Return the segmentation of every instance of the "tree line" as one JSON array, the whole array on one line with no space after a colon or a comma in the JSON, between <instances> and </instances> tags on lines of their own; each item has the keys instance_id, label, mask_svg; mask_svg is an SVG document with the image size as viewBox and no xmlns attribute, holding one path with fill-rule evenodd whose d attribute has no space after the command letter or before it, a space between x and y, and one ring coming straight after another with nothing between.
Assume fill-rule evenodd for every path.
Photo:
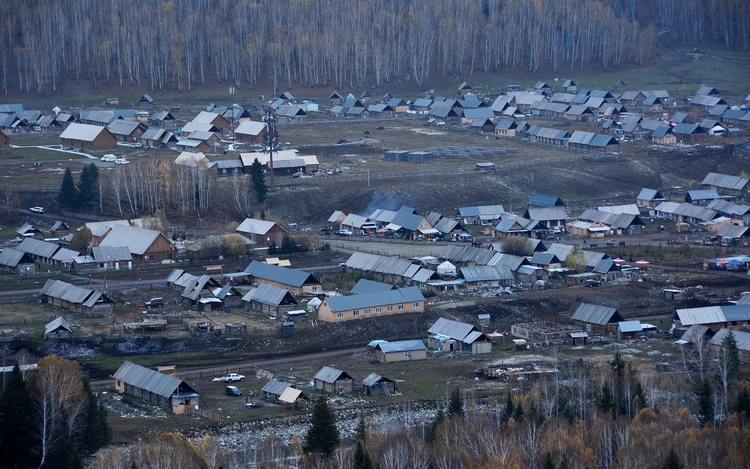
<instances>
[{"instance_id":1,"label":"tree line","mask_svg":"<svg viewBox=\"0 0 750 469\"><path fill-rule=\"evenodd\" d=\"M234 451L225 451L212 435L193 442L181 435L167 434L137 443L127 455L120 450L97 454L93 469L115 469L154 467L157 457L161 467L228 468L256 467L263 469L301 468L308 469L488 469L511 468L550 469L678 469L691 467L737 469L750 467L750 384L739 381L739 363L735 340L730 333L723 341L716 360L700 373L691 367L664 375L650 365L635 366L617 352L612 358L594 364L554 357L556 373L543 372L516 380L511 378L506 391L479 401L472 391L453 388L432 419L412 427L399 418L377 426L362 413L352 435L342 435L325 396L318 396L306 433L285 441L273 433L256 445L245 445Z\"/></svg>"},{"instance_id":2,"label":"tree line","mask_svg":"<svg viewBox=\"0 0 750 469\"><path fill-rule=\"evenodd\" d=\"M22 372L18 362L4 382L0 396L0 468L38 467L83 468L82 458L95 453L110 442L112 433L107 421L107 410L92 391L77 362L51 355L40 359L36 370Z\"/></svg>"},{"instance_id":3,"label":"tree line","mask_svg":"<svg viewBox=\"0 0 750 469\"><path fill-rule=\"evenodd\" d=\"M533 71L544 65L554 70L580 68L592 65L612 67L649 60L656 35L666 33L687 44L718 42L729 48L749 48L750 14L743 0L693 0L688 5L678 0L556 0L379 0L327 0L303 2L290 0L171 0L146 0L135 5L128 1L62 0L58 2L8 0L0 3L0 20L4 30L0 38L0 85L4 94L55 92L63 82L101 86L148 85L152 90L173 89L190 91L195 86L224 83L239 87L261 85L277 89L296 86L367 86L397 80L420 84L430 76L453 77L520 67Z\"/></svg>"}]
</instances>

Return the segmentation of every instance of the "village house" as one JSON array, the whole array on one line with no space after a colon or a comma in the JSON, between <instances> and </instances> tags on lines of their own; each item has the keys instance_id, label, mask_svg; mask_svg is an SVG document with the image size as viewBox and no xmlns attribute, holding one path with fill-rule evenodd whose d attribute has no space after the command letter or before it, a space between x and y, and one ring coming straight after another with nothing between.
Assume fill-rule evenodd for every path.
<instances>
[{"instance_id":1,"label":"village house","mask_svg":"<svg viewBox=\"0 0 750 469\"><path fill-rule=\"evenodd\" d=\"M272 379L267 382L261 390L262 394L262 398L271 402L276 403L286 390L290 388L294 388L294 386L290 383L274 379Z\"/></svg>"},{"instance_id":2,"label":"village house","mask_svg":"<svg viewBox=\"0 0 750 469\"><path fill-rule=\"evenodd\" d=\"M396 314L424 312L424 297L418 287L406 287L398 289L358 295L326 297L318 308L318 313L320 321L335 322Z\"/></svg>"},{"instance_id":3,"label":"village house","mask_svg":"<svg viewBox=\"0 0 750 469\"><path fill-rule=\"evenodd\" d=\"M73 336L73 329L66 320L61 316L59 316L45 325L45 331L44 338L50 340L67 339Z\"/></svg>"},{"instance_id":4,"label":"village house","mask_svg":"<svg viewBox=\"0 0 750 469\"><path fill-rule=\"evenodd\" d=\"M234 132L234 135L237 142L243 142L261 144L264 142L266 129L266 123L260 122L246 120L241 122Z\"/></svg>"},{"instance_id":5,"label":"village house","mask_svg":"<svg viewBox=\"0 0 750 469\"><path fill-rule=\"evenodd\" d=\"M150 121L155 124L162 127L173 127L175 124L175 119L173 115L168 111L162 111L152 114L149 118Z\"/></svg>"},{"instance_id":6,"label":"village house","mask_svg":"<svg viewBox=\"0 0 750 469\"><path fill-rule=\"evenodd\" d=\"M498 288L512 285L516 282L513 274L510 270L504 267L484 265L486 266L468 266L459 268L460 277L464 278L467 289L471 290L481 288Z\"/></svg>"},{"instance_id":7,"label":"village house","mask_svg":"<svg viewBox=\"0 0 750 469\"><path fill-rule=\"evenodd\" d=\"M6 133L0 132L0 149L5 149L10 148L10 138L5 134Z\"/></svg>"},{"instance_id":8,"label":"village house","mask_svg":"<svg viewBox=\"0 0 750 469\"><path fill-rule=\"evenodd\" d=\"M26 252L11 248L5 248L0 254L0 270L22 276L37 273L37 265L32 256Z\"/></svg>"},{"instance_id":9,"label":"village house","mask_svg":"<svg viewBox=\"0 0 750 469\"><path fill-rule=\"evenodd\" d=\"M102 247L128 247L134 261L144 263L161 262L165 260L171 260L176 261L179 254L174 244L159 231L134 227L125 225L114 225L98 245Z\"/></svg>"},{"instance_id":10,"label":"village house","mask_svg":"<svg viewBox=\"0 0 750 469\"><path fill-rule=\"evenodd\" d=\"M333 230L337 231L341 228L341 224L346 218L346 214L339 210L335 210L332 214L327 221L329 230Z\"/></svg>"},{"instance_id":11,"label":"village house","mask_svg":"<svg viewBox=\"0 0 750 469\"><path fill-rule=\"evenodd\" d=\"M625 320L616 309L593 304L581 303L573 315L572 320L574 325L581 328L587 332L599 335L615 335L617 329L618 323Z\"/></svg>"},{"instance_id":12,"label":"village house","mask_svg":"<svg viewBox=\"0 0 750 469\"><path fill-rule=\"evenodd\" d=\"M231 129L231 125L224 117L217 113L205 111L201 111L191 122L197 124L210 125L214 126L219 129L222 133L227 134Z\"/></svg>"},{"instance_id":13,"label":"village house","mask_svg":"<svg viewBox=\"0 0 750 469\"><path fill-rule=\"evenodd\" d=\"M117 139L106 127L84 124L72 123L61 133L60 138L63 147L69 147L87 150L101 150L117 148Z\"/></svg>"},{"instance_id":14,"label":"village house","mask_svg":"<svg viewBox=\"0 0 750 469\"><path fill-rule=\"evenodd\" d=\"M750 309L745 305L725 305L723 306L711 306L692 308L676 309L674 319L678 320L676 326L682 328L687 328L696 324L708 327L714 330L718 330L722 328L737 329L747 328L750 323Z\"/></svg>"},{"instance_id":15,"label":"village house","mask_svg":"<svg viewBox=\"0 0 750 469\"><path fill-rule=\"evenodd\" d=\"M389 342L382 341L375 345L374 350L377 360L383 363L388 363L401 361L418 360L423 360L427 358L426 354L427 350L422 339L416 339L414 340L406 340Z\"/></svg>"},{"instance_id":16,"label":"village house","mask_svg":"<svg viewBox=\"0 0 750 469\"><path fill-rule=\"evenodd\" d=\"M314 294L322 290L321 282L311 274L303 271L272 265L257 261L252 261L241 274L247 278L250 283L267 284L279 288L287 290L293 295Z\"/></svg>"},{"instance_id":17,"label":"village house","mask_svg":"<svg viewBox=\"0 0 750 469\"><path fill-rule=\"evenodd\" d=\"M283 239L287 234L285 229L275 222L257 219L247 218L236 228L237 232L249 239L258 246L268 246L272 244L280 246Z\"/></svg>"},{"instance_id":18,"label":"village house","mask_svg":"<svg viewBox=\"0 0 750 469\"><path fill-rule=\"evenodd\" d=\"M187 408L198 408L200 397L195 390L182 380L173 376L143 367L126 360L115 373L113 377L115 381L115 388L118 392L134 396L152 404L170 409L175 414L184 414Z\"/></svg>"},{"instance_id":19,"label":"village house","mask_svg":"<svg viewBox=\"0 0 750 469\"><path fill-rule=\"evenodd\" d=\"M285 289L275 287L268 284L262 284L253 288L242 297L244 308L274 318L280 317L285 313L289 311L295 310L299 307L299 303L289 291Z\"/></svg>"},{"instance_id":20,"label":"village house","mask_svg":"<svg viewBox=\"0 0 750 469\"><path fill-rule=\"evenodd\" d=\"M350 393L354 391L355 387L355 380L347 372L328 366L324 366L314 377L314 389L329 393L336 394Z\"/></svg>"},{"instance_id":21,"label":"village house","mask_svg":"<svg viewBox=\"0 0 750 469\"><path fill-rule=\"evenodd\" d=\"M83 288L64 282L57 280L48 280L40 291L39 296L41 302L51 304L71 311L83 313L89 316L108 316L112 314L113 310L113 301L101 291L94 290Z\"/></svg>"},{"instance_id":22,"label":"village house","mask_svg":"<svg viewBox=\"0 0 750 469\"><path fill-rule=\"evenodd\" d=\"M748 186L750 182L750 179L739 176L735 176L711 172L709 172L702 181L701 185L703 189L714 190L718 193L723 194L737 196L743 196L748 193Z\"/></svg>"},{"instance_id":23,"label":"village house","mask_svg":"<svg viewBox=\"0 0 750 469\"><path fill-rule=\"evenodd\" d=\"M119 140L125 142L139 142L142 136L148 128L143 123L134 121L116 120L106 128Z\"/></svg>"},{"instance_id":24,"label":"village house","mask_svg":"<svg viewBox=\"0 0 750 469\"><path fill-rule=\"evenodd\" d=\"M428 345L431 349L435 349L444 352L460 352L474 354L492 353L492 342L490 338L475 326L469 324L451 320L444 318L439 318L428 330Z\"/></svg>"}]
</instances>

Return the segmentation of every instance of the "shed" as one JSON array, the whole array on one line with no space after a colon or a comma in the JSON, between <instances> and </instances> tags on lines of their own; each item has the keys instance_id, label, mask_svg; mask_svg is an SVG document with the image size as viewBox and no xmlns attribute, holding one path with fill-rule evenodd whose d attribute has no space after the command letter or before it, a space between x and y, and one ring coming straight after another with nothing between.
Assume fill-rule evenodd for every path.
<instances>
[{"instance_id":1,"label":"shed","mask_svg":"<svg viewBox=\"0 0 750 469\"><path fill-rule=\"evenodd\" d=\"M294 386L288 382L280 381L275 379L271 379L261 390L262 394L262 398L270 401L274 402L278 401L279 397L289 388L293 388Z\"/></svg>"},{"instance_id":2,"label":"shed","mask_svg":"<svg viewBox=\"0 0 750 469\"><path fill-rule=\"evenodd\" d=\"M618 322L617 335L617 340L634 340L638 339L641 332L642 332L643 328L639 320L632 320L630 321L626 321Z\"/></svg>"},{"instance_id":3,"label":"shed","mask_svg":"<svg viewBox=\"0 0 750 469\"><path fill-rule=\"evenodd\" d=\"M65 319L61 316L60 316L45 325L45 338L50 340L59 339L64 339L72 337L73 330Z\"/></svg>"},{"instance_id":4,"label":"shed","mask_svg":"<svg viewBox=\"0 0 750 469\"><path fill-rule=\"evenodd\" d=\"M415 340L406 340L390 342L380 342L374 347L377 360L383 363L426 359L426 348L422 340L417 339Z\"/></svg>"},{"instance_id":5,"label":"shed","mask_svg":"<svg viewBox=\"0 0 750 469\"><path fill-rule=\"evenodd\" d=\"M439 318L428 330L429 335L428 342L429 347L441 351L448 352L457 351L474 354L490 353L492 350L492 342L490 338L476 327L470 324L455 321L444 318Z\"/></svg>"},{"instance_id":6,"label":"shed","mask_svg":"<svg viewBox=\"0 0 750 469\"><path fill-rule=\"evenodd\" d=\"M355 381L347 372L328 366L324 366L314 377L314 385L315 389L335 394L350 393L354 391Z\"/></svg>"},{"instance_id":7,"label":"shed","mask_svg":"<svg viewBox=\"0 0 750 469\"><path fill-rule=\"evenodd\" d=\"M616 309L593 304L581 303L573 315L572 318L574 325L584 328L586 332L592 332L596 334L609 335L614 335L618 327L618 323L624 321L623 317Z\"/></svg>"},{"instance_id":8,"label":"shed","mask_svg":"<svg viewBox=\"0 0 750 469\"><path fill-rule=\"evenodd\" d=\"M370 373L362 382L362 390L365 395L375 395L382 394L390 396L396 393L396 385L394 381L375 373Z\"/></svg>"}]
</instances>

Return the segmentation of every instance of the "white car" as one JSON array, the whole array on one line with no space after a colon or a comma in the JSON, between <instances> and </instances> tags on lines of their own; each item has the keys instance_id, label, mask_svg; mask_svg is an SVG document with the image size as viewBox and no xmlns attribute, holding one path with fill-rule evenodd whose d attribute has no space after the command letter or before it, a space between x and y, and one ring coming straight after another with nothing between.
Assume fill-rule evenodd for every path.
<instances>
[{"instance_id":1,"label":"white car","mask_svg":"<svg viewBox=\"0 0 750 469\"><path fill-rule=\"evenodd\" d=\"M114 162L118 159L116 155L112 154L105 154L105 155L101 157L101 161L106 162Z\"/></svg>"},{"instance_id":2,"label":"white car","mask_svg":"<svg viewBox=\"0 0 750 469\"><path fill-rule=\"evenodd\" d=\"M129 164L129 161L125 158L118 158L113 162L117 165L125 165Z\"/></svg>"},{"instance_id":3,"label":"white car","mask_svg":"<svg viewBox=\"0 0 750 469\"><path fill-rule=\"evenodd\" d=\"M230 373L222 377L222 379L225 382L244 381L245 377L245 376L240 374L234 373Z\"/></svg>"},{"instance_id":4,"label":"white car","mask_svg":"<svg viewBox=\"0 0 750 469\"><path fill-rule=\"evenodd\" d=\"M44 213L44 209L45 208L36 206L37 207L31 207L30 210L31 212L36 213Z\"/></svg>"}]
</instances>

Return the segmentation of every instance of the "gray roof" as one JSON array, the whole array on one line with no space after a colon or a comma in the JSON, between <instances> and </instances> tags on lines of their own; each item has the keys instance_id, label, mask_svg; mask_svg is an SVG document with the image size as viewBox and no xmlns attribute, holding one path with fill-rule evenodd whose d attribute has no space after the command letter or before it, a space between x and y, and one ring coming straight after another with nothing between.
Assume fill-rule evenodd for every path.
<instances>
[{"instance_id":1,"label":"gray roof","mask_svg":"<svg viewBox=\"0 0 750 469\"><path fill-rule=\"evenodd\" d=\"M126 225L114 225L112 229L100 243L100 247L127 247L131 253L142 255L151 247L158 237L163 236L159 231L133 227Z\"/></svg>"},{"instance_id":2,"label":"gray roof","mask_svg":"<svg viewBox=\"0 0 750 469\"><path fill-rule=\"evenodd\" d=\"M702 184L705 185L715 186L720 188L734 190L741 190L745 188L750 180L737 176L728 175L710 172L703 178Z\"/></svg>"},{"instance_id":3,"label":"gray roof","mask_svg":"<svg viewBox=\"0 0 750 469\"><path fill-rule=\"evenodd\" d=\"M24 252L12 248L8 248L0 252L0 266L5 266L15 268L20 262L25 254Z\"/></svg>"},{"instance_id":4,"label":"gray roof","mask_svg":"<svg viewBox=\"0 0 750 469\"><path fill-rule=\"evenodd\" d=\"M473 263L477 265L488 265L497 253L495 250L469 246L453 245L450 244L445 246L439 257L444 260L461 263Z\"/></svg>"},{"instance_id":5,"label":"gray roof","mask_svg":"<svg viewBox=\"0 0 750 469\"><path fill-rule=\"evenodd\" d=\"M686 203L689 199L694 201L697 200L712 200L721 198L719 194L718 194L716 190L691 190L687 192L685 199Z\"/></svg>"},{"instance_id":6,"label":"gray roof","mask_svg":"<svg viewBox=\"0 0 750 469\"><path fill-rule=\"evenodd\" d=\"M512 280L513 276L512 272L508 269L504 267L484 265L485 266L469 266L460 268L460 272L467 282L474 282Z\"/></svg>"},{"instance_id":7,"label":"gray roof","mask_svg":"<svg viewBox=\"0 0 750 469\"><path fill-rule=\"evenodd\" d=\"M553 243L547 248L547 252L556 254L558 258L563 260L567 258L568 254L575 250L574 246L563 244L557 243Z\"/></svg>"},{"instance_id":8,"label":"gray roof","mask_svg":"<svg viewBox=\"0 0 750 469\"><path fill-rule=\"evenodd\" d=\"M733 330L732 332L734 336L738 349L745 352L750 351L750 333L741 331ZM722 328L717 332L709 342L709 344L716 346L720 346L724 338L728 335L730 330L725 328Z\"/></svg>"},{"instance_id":9,"label":"gray roof","mask_svg":"<svg viewBox=\"0 0 750 469\"><path fill-rule=\"evenodd\" d=\"M380 375L375 373L372 373L362 380L362 386L371 387L377 385L383 381L393 382L393 381Z\"/></svg>"},{"instance_id":10,"label":"gray roof","mask_svg":"<svg viewBox=\"0 0 750 469\"><path fill-rule=\"evenodd\" d=\"M167 399L178 393L182 390L195 394L195 391L187 385L184 381L166 374L140 366L126 360L112 377L116 379L136 388L145 390Z\"/></svg>"},{"instance_id":11,"label":"gray roof","mask_svg":"<svg viewBox=\"0 0 750 469\"><path fill-rule=\"evenodd\" d=\"M257 261L252 261L245 270L245 273L255 277L267 280L279 282L279 283L296 287L300 287L307 283L320 283L312 274L298 270L272 265Z\"/></svg>"},{"instance_id":12,"label":"gray roof","mask_svg":"<svg viewBox=\"0 0 750 469\"><path fill-rule=\"evenodd\" d=\"M160 140L166 131L167 130L157 127L153 127L146 130L141 137L141 139L146 140Z\"/></svg>"},{"instance_id":13,"label":"gray roof","mask_svg":"<svg viewBox=\"0 0 750 469\"><path fill-rule=\"evenodd\" d=\"M72 329L66 320L61 316L60 316L45 325L45 336L51 332L61 328L67 330L68 332L72 332Z\"/></svg>"},{"instance_id":14,"label":"gray roof","mask_svg":"<svg viewBox=\"0 0 750 469\"><path fill-rule=\"evenodd\" d=\"M275 222L257 219L250 218L246 218L235 230L241 233L246 233L260 235L264 235L270 231L276 224ZM276 165L275 166L279 164L275 161Z\"/></svg>"},{"instance_id":15,"label":"gray roof","mask_svg":"<svg viewBox=\"0 0 750 469\"><path fill-rule=\"evenodd\" d=\"M347 267L365 271L391 275L403 276L408 271L412 264L409 260L359 252L354 252L345 263Z\"/></svg>"},{"instance_id":16,"label":"gray roof","mask_svg":"<svg viewBox=\"0 0 750 469\"><path fill-rule=\"evenodd\" d=\"M113 135L120 135L127 136L131 135L133 131L137 128L143 125L137 121L127 121L120 119L121 120L116 120L109 125L108 128Z\"/></svg>"},{"instance_id":17,"label":"gray roof","mask_svg":"<svg viewBox=\"0 0 750 469\"><path fill-rule=\"evenodd\" d=\"M375 346L375 349L379 349L385 353L398 352L404 352L420 350L426 350L424 343L421 339L416 339L412 340L406 340L390 342L382 342Z\"/></svg>"},{"instance_id":18,"label":"gray roof","mask_svg":"<svg viewBox=\"0 0 750 469\"><path fill-rule=\"evenodd\" d=\"M320 380L326 383L334 383L340 379L353 379L349 374L344 371L328 366L323 366L314 377L315 380Z\"/></svg>"},{"instance_id":19,"label":"gray roof","mask_svg":"<svg viewBox=\"0 0 750 469\"><path fill-rule=\"evenodd\" d=\"M525 218L541 221L549 221L566 220L567 216L565 208L560 206L550 207L539 207L529 206L526 211Z\"/></svg>"},{"instance_id":20,"label":"gray roof","mask_svg":"<svg viewBox=\"0 0 750 469\"><path fill-rule=\"evenodd\" d=\"M630 321L622 321L618 323L618 328L621 332L625 333L634 332L638 332L642 331L642 326L639 320L632 320Z\"/></svg>"},{"instance_id":21,"label":"gray roof","mask_svg":"<svg viewBox=\"0 0 750 469\"><path fill-rule=\"evenodd\" d=\"M720 199L714 199L705 207L708 209L715 210L724 214L734 216L742 216L746 214L750 211L750 206L739 204L733 203L726 200Z\"/></svg>"},{"instance_id":22,"label":"gray roof","mask_svg":"<svg viewBox=\"0 0 750 469\"><path fill-rule=\"evenodd\" d=\"M727 321L721 306L709 306L707 307L677 309L676 313L681 323L686 326L690 326L696 324L703 324L722 323Z\"/></svg>"},{"instance_id":23,"label":"gray roof","mask_svg":"<svg viewBox=\"0 0 750 469\"><path fill-rule=\"evenodd\" d=\"M557 257L554 253L546 252L535 252L530 261L532 264L549 265L555 263L560 263L562 260Z\"/></svg>"},{"instance_id":24,"label":"gray roof","mask_svg":"<svg viewBox=\"0 0 750 469\"><path fill-rule=\"evenodd\" d=\"M495 220L500 218L505 212L505 211L502 205L486 205L482 206L459 207L458 212L461 217L478 217L483 220Z\"/></svg>"},{"instance_id":25,"label":"gray roof","mask_svg":"<svg viewBox=\"0 0 750 469\"><path fill-rule=\"evenodd\" d=\"M565 205L561 198L557 196L538 193L535 193L528 202L528 206L540 207L544 207L565 206Z\"/></svg>"},{"instance_id":26,"label":"gray roof","mask_svg":"<svg viewBox=\"0 0 750 469\"><path fill-rule=\"evenodd\" d=\"M181 276L186 272L182 269L175 268L169 275L166 280L167 283L173 283Z\"/></svg>"},{"instance_id":27,"label":"gray roof","mask_svg":"<svg viewBox=\"0 0 750 469\"><path fill-rule=\"evenodd\" d=\"M500 253L493 257L490 265L499 266L504 267L512 271L517 271L523 264L528 263L527 259L521 256L517 256L505 253Z\"/></svg>"},{"instance_id":28,"label":"gray roof","mask_svg":"<svg viewBox=\"0 0 750 469\"><path fill-rule=\"evenodd\" d=\"M288 290L279 288L266 284L260 284L259 286L250 290L246 295L242 297L243 301L254 301L276 307L286 300L298 304L297 300L294 298Z\"/></svg>"},{"instance_id":29,"label":"gray roof","mask_svg":"<svg viewBox=\"0 0 750 469\"><path fill-rule=\"evenodd\" d=\"M412 231L416 231L420 226L425 219L423 216L410 213L400 210L396 215L391 222L392 223L408 230Z\"/></svg>"},{"instance_id":30,"label":"gray roof","mask_svg":"<svg viewBox=\"0 0 750 469\"><path fill-rule=\"evenodd\" d=\"M25 238L21 244L16 249L30 254L34 256L45 258L51 258L60 247L59 245L52 243L39 240L32 238Z\"/></svg>"},{"instance_id":31,"label":"gray roof","mask_svg":"<svg viewBox=\"0 0 750 469\"><path fill-rule=\"evenodd\" d=\"M343 212L339 210L335 210L337 211L334 211L327 221L330 223L336 222L339 217L343 214Z\"/></svg>"},{"instance_id":32,"label":"gray roof","mask_svg":"<svg viewBox=\"0 0 750 469\"><path fill-rule=\"evenodd\" d=\"M325 300L333 312L367 308L403 303L424 302L424 297L418 287L406 287L400 289L355 295L329 297Z\"/></svg>"},{"instance_id":33,"label":"gray roof","mask_svg":"<svg viewBox=\"0 0 750 469\"><path fill-rule=\"evenodd\" d=\"M411 278L413 282L420 283L425 283L430 280L436 273L435 271L425 268L420 268L417 273L414 274Z\"/></svg>"},{"instance_id":34,"label":"gray roof","mask_svg":"<svg viewBox=\"0 0 750 469\"><path fill-rule=\"evenodd\" d=\"M745 226L740 226L728 224L721 227L720 229L716 234L721 237L729 237L737 239L745 236L750 228Z\"/></svg>"},{"instance_id":35,"label":"gray roof","mask_svg":"<svg viewBox=\"0 0 750 469\"><path fill-rule=\"evenodd\" d=\"M690 326L686 332L682 335L681 339L688 342L695 344L699 343L703 337L707 334L712 334L713 332L710 328L704 325L696 324Z\"/></svg>"},{"instance_id":36,"label":"gray roof","mask_svg":"<svg viewBox=\"0 0 750 469\"><path fill-rule=\"evenodd\" d=\"M122 246L98 246L91 248L93 258L99 263L111 262L128 261L132 260L132 256L128 247Z\"/></svg>"},{"instance_id":37,"label":"gray roof","mask_svg":"<svg viewBox=\"0 0 750 469\"><path fill-rule=\"evenodd\" d=\"M75 286L68 283L57 280L48 280L40 292L41 295L59 299L76 304L84 304L87 306L93 306L92 298L97 294L95 302L101 296L101 292L91 290Z\"/></svg>"},{"instance_id":38,"label":"gray roof","mask_svg":"<svg viewBox=\"0 0 750 469\"><path fill-rule=\"evenodd\" d=\"M85 141L93 141L103 132L109 132L104 127L93 125L74 123L72 123L61 133L60 138L65 139L71 139Z\"/></svg>"},{"instance_id":39,"label":"gray roof","mask_svg":"<svg viewBox=\"0 0 750 469\"><path fill-rule=\"evenodd\" d=\"M280 396L288 388L293 387L293 385L289 383L273 379L272 379L262 388L262 392L263 392Z\"/></svg>"},{"instance_id":40,"label":"gray roof","mask_svg":"<svg viewBox=\"0 0 750 469\"><path fill-rule=\"evenodd\" d=\"M462 341L475 332L481 332L474 326L470 324L451 320L444 318L439 318L428 330L429 334L448 337L452 339Z\"/></svg>"},{"instance_id":41,"label":"gray roof","mask_svg":"<svg viewBox=\"0 0 750 469\"><path fill-rule=\"evenodd\" d=\"M625 320L616 309L603 306L584 303L581 303L573 315L571 319L599 325L605 325L612 322L619 322Z\"/></svg>"},{"instance_id":42,"label":"gray roof","mask_svg":"<svg viewBox=\"0 0 750 469\"><path fill-rule=\"evenodd\" d=\"M578 219L589 222L598 222L608 226L614 229L625 229L633 225L642 225L644 224L639 215L623 213L620 214L600 211L595 209L587 209Z\"/></svg>"},{"instance_id":43,"label":"gray roof","mask_svg":"<svg viewBox=\"0 0 750 469\"><path fill-rule=\"evenodd\" d=\"M598 273L606 273L612 271L612 268L618 266L614 262L614 260L607 258L609 259L603 259L599 260L593 270L593 272Z\"/></svg>"},{"instance_id":44,"label":"gray roof","mask_svg":"<svg viewBox=\"0 0 750 469\"><path fill-rule=\"evenodd\" d=\"M396 286L390 284L373 281L365 279L360 279L355 286L351 289L351 293L356 294L365 294L386 291L393 290L397 288Z\"/></svg>"},{"instance_id":45,"label":"gray roof","mask_svg":"<svg viewBox=\"0 0 750 469\"><path fill-rule=\"evenodd\" d=\"M81 254L77 251L61 247L52 257L53 260L61 262L66 261L71 261Z\"/></svg>"},{"instance_id":46,"label":"gray roof","mask_svg":"<svg viewBox=\"0 0 750 469\"><path fill-rule=\"evenodd\" d=\"M684 217L693 218L702 221L709 221L714 219L717 215L716 211L699 206L687 203L667 202L663 202L654 209L660 213L674 215L679 215Z\"/></svg>"}]
</instances>

